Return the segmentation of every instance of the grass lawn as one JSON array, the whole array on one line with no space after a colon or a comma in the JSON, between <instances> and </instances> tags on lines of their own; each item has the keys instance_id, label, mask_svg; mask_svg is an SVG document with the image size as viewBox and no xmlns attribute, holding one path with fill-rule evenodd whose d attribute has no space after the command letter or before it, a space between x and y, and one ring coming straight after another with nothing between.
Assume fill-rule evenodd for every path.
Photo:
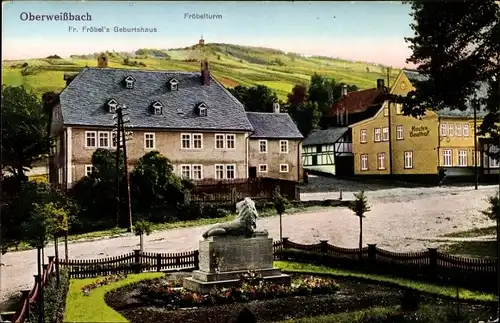
<instances>
[{"instance_id":1,"label":"grass lawn","mask_svg":"<svg viewBox=\"0 0 500 323\"><path fill-rule=\"evenodd\" d=\"M491 227L477 228L476 228L464 231L455 232L444 235L442 236L444 237L459 238L488 236L491 235L496 235L496 226L489 226Z\"/></svg>"},{"instance_id":2,"label":"grass lawn","mask_svg":"<svg viewBox=\"0 0 500 323\"><path fill-rule=\"evenodd\" d=\"M153 231L163 231L172 229L194 227L226 222L233 220L237 216L233 214L220 218L213 218L184 221L178 221L167 223L153 224ZM121 228L115 228L114 229L99 231L95 231L81 234L69 235L69 241L88 240L119 237L128 234L127 229ZM320 210L327 208L323 206L312 206L310 207L300 207L288 209L286 213L291 214L302 212ZM34 249L25 243L21 243L18 247L9 249L9 252L21 251ZM260 211L259 216L262 217L276 216L276 211L272 209Z\"/></svg>"},{"instance_id":3,"label":"grass lawn","mask_svg":"<svg viewBox=\"0 0 500 323\"><path fill-rule=\"evenodd\" d=\"M105 302L104 297L107 292L142 280L157 278L166 275L163 273L154 273L130 274L126 279L119 281L91 290L90 296L84 296L81 290L82 287L91 283L100 278L76 279L71 279L66 301L66 308L63 321L68 322L128 322L123 316L108 306Z\"/></svg>"},{"instance_id":4,"label":"grass lawn","mask_svg":"<svg viewBox=\"0 0 500 323\"><path fill-rule=\"evenodd\" d=\"M402 287L409 288L419 291L431 294L439 295L447 297L456 297L456 287L450 286L443 286L431 284L399 278L365 273L325 267L311 264L282 261L275 261L274 265L284 271L301 273L299 272L309 272L323 274L331 274L336 276L349 278L349 277L366 279L376 282L383 282L395 284ZM496 295L459 288L459 297L465 300L488 301L492 301L496 299Z\"/></svg>"},{"instance_id":5,"label":"grass lawn","mask_svg":"<svg viewBox=\"0 0 500 323\"><path fill-rule=\"evenodd\" d=\"M496 241L494 240L492 241L464 241L442 246L440 248L442 252L446 253L465 257L484 258L486 257L491 258L496 258Z\"/></svg>"},{"instance_id":6,"label":"grass lawn","mask_svg":"<svg viewBox=\"0 0 500 323\"><path fill-rule=\"evenodd\" d=\"M365 315L381 315L388 314L397 310L397 307L374 307L365 310L348 312L336 314L321 316L314 317L293 319L277 322L275 323L355 323L361 321Z\"/></svg>"}]
</instances>

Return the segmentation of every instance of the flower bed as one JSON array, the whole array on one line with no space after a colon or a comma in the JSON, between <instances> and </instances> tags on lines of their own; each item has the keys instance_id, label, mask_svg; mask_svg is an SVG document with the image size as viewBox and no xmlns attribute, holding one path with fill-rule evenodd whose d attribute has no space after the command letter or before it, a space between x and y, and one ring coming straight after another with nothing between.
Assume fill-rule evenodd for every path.
<instances>
[{"instance_id":1,"label":"flower bed","mask_svg":"<svg viewBox=\"0 0 500 323\"><path fill-rule=\"evenodd\" d=\"M243 276L240 282L231 288L214 288L209 294L202 294L184 289L180 284L170 283L165 280L156 280L140 283L138 287L144 297L154 303L160 302L166 305L177 307L184 307L234 303L255 300L266 300L290 296L304 296L322 294L330 294L339 290L339 286L333 279L316 277L295 277L290 286L268 283L250 272L245 276Z\"/></svg>"},{"instance_id":2,"label":"flower bed","mask_svg":"<svg viewBox=\"0 0 500 323\"><path fill-rule=\"evenodd\" d=\"M111 283L119 281L127 278L127 274L116 274L118 275L113 275L105 277L101 279L99 279L90 284L83 286L81 289L84 296L89 296L91 291L92 290L99 287L107 285Z\"/></svg>"}]
</instances>

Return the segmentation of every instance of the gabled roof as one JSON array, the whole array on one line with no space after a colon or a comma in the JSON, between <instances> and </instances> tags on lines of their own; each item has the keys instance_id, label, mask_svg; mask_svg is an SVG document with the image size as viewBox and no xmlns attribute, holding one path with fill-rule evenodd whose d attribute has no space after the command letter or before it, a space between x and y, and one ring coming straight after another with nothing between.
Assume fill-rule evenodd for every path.
<instances>
[{"instance_id":1,"label":"gabled roof","mask_svg":"<svg viewBox=\"0 0 500 323\"><path fill-rule=\"evenodd\" d=\"M440 110L433 110L438 116L446 118L472 118L474 114L474 108L470 107L463 111L456 109L445 108ZM405 75L413 84L416 88L418 82L424 82L430 79L429 77L415 70L403 69L403 72ZM488 94L489 85L485 82L481 82L478 89L476 90L476 94L478 98L486 98ZM484 104L477 113L477 117L482 118L487 114Z\"/></svg>"},{"instance_id":2,"label":"gabled roof","mask_svg":"<svg viewBox=\"0 0 500 323\"><path fill-rule=\"evenodd\" d=\"M276 113L254 112L246 112L247 117L254 129L254 133L250 136L251 138L288 139L303 139L302 135L288 113Z\"/></svg>"},{"instance_id":3,"label":"gabled roof","mask_svg":"<svg viewBox=\"0 0 500 323\"><path fill-rule=\"evenodd\" d=\"M385 90L381 90L376 88L364 90L350 92L344 96L336 103L332 105L331 109L327 112L326 117L332 117L336 116L338 110L342 111L344 110L351 114L364 112L373 106L382 104L385 99Z\"/></svg>"},{"instance_id":4,"label":"gabled roof","mask_svg":"<svg viewBox=\"0 0 500 323\"><path fill-rule=\"evenodd\" d=\"M243 105L235 98L218 82L211 77L210 85L201 85L200 72L174 72L103 68L85 68L78 75L63 91L60 95L60 101L64 125L99 126L113 126L112 115L102 107L113 97L120 105L126 105L131 127L142 128L182 129L250 131L253 129L246 115ZM202 118L195 111L197 103L203 101L210 107L210 114ZM150 112L150 103L160 101L164 106L162 115L155 115ZM133 89L125 89L122 82L130 74L136 81ZM180 85L177 91L170 91L166 85L174 77Z\"/></svg>"},{"instance_id":5,"label":"gabled roof","mask_svg":"<svg viewBox=\"0 0 500 323\"><path fill-rule=\"evenodd\" d=\"M322 130L314 130L306 137L302 143L303 146L319 145L328 144L332 144L339 140L349 129L348 127L333 127L328 129Z\"/></svg>"}]
</instances>

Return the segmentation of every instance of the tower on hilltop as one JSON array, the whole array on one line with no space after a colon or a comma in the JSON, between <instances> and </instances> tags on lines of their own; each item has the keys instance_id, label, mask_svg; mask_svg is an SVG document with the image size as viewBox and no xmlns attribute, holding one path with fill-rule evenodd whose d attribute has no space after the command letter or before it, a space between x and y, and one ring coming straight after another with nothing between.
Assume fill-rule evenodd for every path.
<instances>
[{"instance_id":1,"label":"tower on hilltop","mask_svg":"<svg viewBox=\"0 0 500 323\"><path fill-rule=\"evenodd\" d=\"M205 42L203 38L203 35L201 35L201 37L199 41L199 45L204 45Z\"/></svg>"}]
</instances>

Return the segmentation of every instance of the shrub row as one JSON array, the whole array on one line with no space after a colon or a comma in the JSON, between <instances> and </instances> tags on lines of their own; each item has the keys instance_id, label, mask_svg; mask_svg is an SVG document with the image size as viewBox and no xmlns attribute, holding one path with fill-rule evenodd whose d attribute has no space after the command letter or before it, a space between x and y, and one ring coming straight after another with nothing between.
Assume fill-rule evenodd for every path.
<instances>
[{"instance_id":1,"label":"shrub row","mask_svg":"<svg viewBox=\"0 0 500 323\"><path fill-rule=\"evenodd\" d=\"M57 323L62 322L65 309L66 298L69 288L69 282L70 282L68 270L64 268L60 268L60 287L57 286L57 278L55 273L48 277L46 286L44 292L44 315L46 323ZM29 322L38 322L40 311L36 303L30 314Z\"/></svg>"}]
</instances>

